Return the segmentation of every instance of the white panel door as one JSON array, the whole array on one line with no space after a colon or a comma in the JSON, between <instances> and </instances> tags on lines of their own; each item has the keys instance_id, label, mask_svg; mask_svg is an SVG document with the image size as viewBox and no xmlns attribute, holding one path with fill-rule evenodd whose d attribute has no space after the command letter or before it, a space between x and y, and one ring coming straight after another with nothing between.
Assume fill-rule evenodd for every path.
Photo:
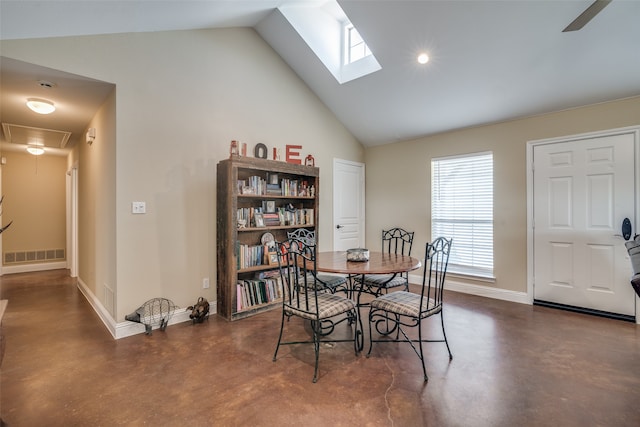
<instances>
[{"instance_id":1,"label":"white panel door","mask_svg":"<svg viewBox=\"0 0 640 427\"><path fill-rule=\"evenodd\" d=\"M364 247L364 209L365 203L364 180L365 168L364 164L344 160L334 159L333 188L333 231L333 251L344 251L351 248Z\"/></svg>"},{"instance_id":2,"label":"white panel door","mask_svg":"<svg viewBox=\"0 0 640 427\"><path fill-rule=\"evenodd\" d=\"M634 134L623 134L534 146L533 172L534 212L534 298L538 300L627 315L635 316L635 294L629 283L631 266L621 233L621 225L626 216L634 223L635 190L634 185Z\"/></svg>"}]
</instances>

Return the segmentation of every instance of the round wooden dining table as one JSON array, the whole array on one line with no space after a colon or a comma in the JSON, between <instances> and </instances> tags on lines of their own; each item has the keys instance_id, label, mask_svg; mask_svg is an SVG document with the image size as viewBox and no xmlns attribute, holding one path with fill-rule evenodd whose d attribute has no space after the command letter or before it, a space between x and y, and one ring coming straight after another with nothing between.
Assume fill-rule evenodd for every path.
<instances>
[{"instance_id":1,"label":"round wooden dining table","mask_svg":"<svg viewBox=\"0 0 640 427\"><path fill-rule=\"evenodd\" d=\"M414 270L420 268L422 264L420 260L406 255L393 254L378 252L369 252L369 261L347 261L347 251L329 251L316 253L316 267L318 271L352 275L373 274L385 274L402 273Z\"/></svg>"},{"instance_id":2,"label":"round wooden dining table","mask_svg":"<svg viewBox=\"0 0 640 427\"><path fill-rule=\"evenodd\" d=\"M361 351L364 345L363 338L364 337L360 311L361 306L369 304L361 304L360 299L363 289L356 286L358 281L353 279L356 276L363 276L367 274L394 274L405 273L420 268L422 264L420 260L406 255L384 253L380 252L369 252L369 261L347 261L347 251L330 251L316 253L316 267L317 271L341 274L346 274L349 278L350 296L356 298L358 310L358 318L357 327L360 333L356 332L358 336L358 347Z\"/></svg>"}]
</instances>

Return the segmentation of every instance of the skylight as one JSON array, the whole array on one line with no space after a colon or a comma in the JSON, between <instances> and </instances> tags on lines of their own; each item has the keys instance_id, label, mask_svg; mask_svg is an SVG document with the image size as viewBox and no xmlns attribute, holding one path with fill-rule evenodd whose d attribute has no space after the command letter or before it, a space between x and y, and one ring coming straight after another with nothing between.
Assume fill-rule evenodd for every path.
<instances>
[{"instance_id":1,"label":"skylight","mask_svg":"<svg viewBox=\"0 0 640 427\"><path fill-rule=\"evenodd\" d=\"M377 71L382 68L357 30L352 24L336 0L330 0L325 2L295 3L286 3L278 8L282 14L312 50L338 82L342 84Z\"/></svg>"},{"instance_id":2,"label":"skylight","mask_svg":"<svg viewBox=\"0 0 640 427\"><path fill-rule=\"evenodd\" d=\"M344 49L344 64L346 65L357 61L367 56L371 55L371 51L366 44L355 27L350 23L345 24L344 36L345 40Z\"/></svg>"}]
</instances>

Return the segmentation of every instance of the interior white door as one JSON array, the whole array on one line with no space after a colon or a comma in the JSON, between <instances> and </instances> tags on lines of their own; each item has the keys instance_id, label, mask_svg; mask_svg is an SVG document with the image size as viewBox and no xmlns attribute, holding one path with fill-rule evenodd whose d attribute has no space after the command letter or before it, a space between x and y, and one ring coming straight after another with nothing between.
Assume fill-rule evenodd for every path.
<instances>
[{"instance_id":1,"label":"interior white door","mask_svg":"<svg viewBox=\"0 0 640 427\"><path fill-rule=\"evenodd\" d=\"M534 240L534 299L544 301L631 316L635 316L635 295L629 283L631 266L621 233L623 219L629 217L637 233L635 221L634 134L622 134L539 145L533 148Z\"/></svg>"},{"instance_id":2,"label":"interior white door","mask_svg":"<svg viewBox=\"0 0 640 427\"><path fill-rule=\"evenodd\" d=\"M365 164L338 159L334 159L333 170L333 250L338 251L344 251L351 248L364 247L365 204L365 190L364 185Z\"/></svg>"}]
</instances>

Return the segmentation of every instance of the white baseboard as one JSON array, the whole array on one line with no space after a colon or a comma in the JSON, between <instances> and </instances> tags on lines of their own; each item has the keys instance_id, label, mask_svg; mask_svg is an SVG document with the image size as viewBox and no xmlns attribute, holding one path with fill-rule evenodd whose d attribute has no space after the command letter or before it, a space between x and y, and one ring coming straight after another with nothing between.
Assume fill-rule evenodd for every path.
<instances>
[{"instance_id":1,"label":"white baseboard","mask_svg":"<svg viewBox=\"0 0 640 427\"><path fill-rule=\"evenodd\" d=\"M454 280L446 279L445 289L447 290L479 296L502 300L525 304L532 305L532 301L526 292L520 292L492 287L459 282ZM410 283L422 283L422 277L417 275L410 275Z\"/></svg>"},{"instance_id":2,"label":"white baseboard","mask_svg":"<svg viewBox=\"0 0 640 427\"><path fill-rule=\"evenodd\" d=\"M6 265L2 267L2 274L10 274L43 271L61 269L67 269L67 261L60 261L58 262L37 263L29 264L23 264L11 266L6 266Z\"/></svg>"},{"instance_id":3,"label":"white baseboard","mask_svg":"<svg viewBox=\"0 0 640 427\"><path fill-rule=\"evenodd\" d=\"M129 321L117 322L113 319L112 315L107 311L103 305L80 279L78 279L78 288L93 308L107 329L115 339L119 339L139 334L145 333L145 327L143 324ZM178 308L168 323L169 326L175 324L192 320L189 318L190 310ZM210 315L215 315L217 306L216 301L210 302ZM158 329L160 325L154 325L153 330Z\"/></svg>"}]
</instances>

